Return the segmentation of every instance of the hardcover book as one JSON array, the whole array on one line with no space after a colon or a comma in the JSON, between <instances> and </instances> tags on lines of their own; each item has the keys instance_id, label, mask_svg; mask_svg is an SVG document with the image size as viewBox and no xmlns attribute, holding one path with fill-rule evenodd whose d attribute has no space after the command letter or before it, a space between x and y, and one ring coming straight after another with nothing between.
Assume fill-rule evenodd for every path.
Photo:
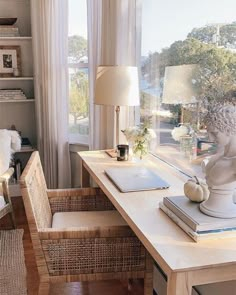
<instances>
[{"instance_id":1,"label":"hardcover book","mask_svg":"<svg viewBox=\"0 0 236 295\"><path fill-rule=\"evenodd\" d=\"M213 230L198 232L193 231L193 229L191 228L176 215L168 208L162 202L160 203L159 204L159 208L176 224L190 236L193 240L197 242L205 240L215 239L230 238L236 237L236 229L232 228L224 229Z\"/></svg>"},{"instance_id":2,"label":"hardcover book","mask_svg":"<svg viewBox=\"0 0 236 295\"><path fill-rule=\"evenodd\" d=\"M194 231L198 233L211 230L230 229L236 229L236 218L228 218L230 219L222 218L218 218L209 216L201 212L199 208L199 203L191 202L187 197L183 196L175 196L173 197L164 197L163 202L165 206L169 209L185 223Z\"/></svg>"}]
</instances>

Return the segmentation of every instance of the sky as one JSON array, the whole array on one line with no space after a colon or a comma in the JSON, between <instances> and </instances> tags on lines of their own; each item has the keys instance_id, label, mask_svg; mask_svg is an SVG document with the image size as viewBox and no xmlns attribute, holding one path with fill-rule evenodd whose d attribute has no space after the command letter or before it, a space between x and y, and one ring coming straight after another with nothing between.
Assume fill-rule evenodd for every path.
<instances>
[{"instance_id":1,"label":"sky","mask_svg":"<svg viewBox=\"0 0 236 295\"><path fill-rule=\"evenodd\" d=\"M204 26L208 24L217 24L230 23L236 20L236 0L161 0L142 0L142 55L148 55L149 52L161 51L162 48L171 46L169 45L178 40L184 40L189 32L194 28ZM70 5L69 16L69 35L79 34L86 38L87 38L87 25L86 0L69 0Z\"/></svg>"},{"instance_id":2,"label":"sky","mask_svg":"<svg viewBox=\"0 0 236 295\"><path fill-rule=\"evenodd\" d=\"M69 36L73 35L78 34L86 39L87 39L87 9L86 0L69 0Z\"/></svg>"}]
</instances>

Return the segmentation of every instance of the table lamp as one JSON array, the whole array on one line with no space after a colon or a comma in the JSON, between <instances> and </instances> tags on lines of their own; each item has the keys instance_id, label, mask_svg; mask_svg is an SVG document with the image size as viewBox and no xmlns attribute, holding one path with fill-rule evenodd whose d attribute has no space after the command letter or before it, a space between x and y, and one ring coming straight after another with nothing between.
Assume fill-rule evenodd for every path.
<instances>
[{"instance_id":1,"label":"table lamp","mask_svg":"<svg viewBox=\"0 0 236 295\"><path fill-rule=\"evenodd\" d=\"M180 123L183 123L183 106L187 104L193 104L198 102L196 98L197 94L197 90L194 84L194 80L196 80L196 72L199 66L195 64L188 64L190 65L167 66L165 69L164 83L163 90L163 96L162 103L167 104L181 104L181 116Z\"/></svg>"},{"instance_id":2,"label":"table lamp","mask_svg":"<svg viewBox=\"0 0 236 295\"><path fill-rule=\"evenodd\" d=\"M119 144L119 122L120 106L136 106L140 104L139 90L139 86L138 71L137 67L129 66L100 66L97 68L97 72L95 88L95 98L94 103L98 105L104 105L115 106L116 118L116 123L115 146ZM106 152L112 157L116 157L116 154L114 150Z\"/></svg>"}]
</instances>

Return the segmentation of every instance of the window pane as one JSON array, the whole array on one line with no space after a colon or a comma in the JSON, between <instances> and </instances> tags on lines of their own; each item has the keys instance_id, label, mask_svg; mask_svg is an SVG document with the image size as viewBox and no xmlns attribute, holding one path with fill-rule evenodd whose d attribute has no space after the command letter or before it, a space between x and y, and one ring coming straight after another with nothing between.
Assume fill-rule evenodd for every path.
<instances>
[{"instance_id":1,"label":"window pane","mask_svg":"<svg viewBox=\"0 0 236 295\"><path fill-rule=\"evenodd\" d=\"M236 2L232 0L220 1L207 0L191 1L184 0L172 1L144 0L143 5L142 46L142 54L141 67L142 71L141 88L141 121L150 119L157 135L157 144L155 152L174 164L181 167L191 174L200 171L199 164L205 156L216 151L216 145L208 140L206 131L202 122L202 115L206 99L222 99L223 95L236 86L236 29L235 14Z\"/></svg>"},{"instance_id":2,"label":"window pane","mask_svg":"<svg viewBox=\"0 0 236 295\"><path fill-rule=\"evenodd\" d=\"M87 13L86 0L69 0L69 31L68 48L69 54L68 58L69 70L69 125L70 141L73 142L88 143L89 122L88 113L88 68L87 45Z\"/></svg>"}]
</instances>

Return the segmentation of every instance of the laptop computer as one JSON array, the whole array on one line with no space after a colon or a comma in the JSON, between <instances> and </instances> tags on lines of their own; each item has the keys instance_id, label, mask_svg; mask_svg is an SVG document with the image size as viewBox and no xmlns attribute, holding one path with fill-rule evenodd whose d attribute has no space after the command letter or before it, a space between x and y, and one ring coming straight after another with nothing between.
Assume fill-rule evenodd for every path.
<instances>
[{"instance_id":1,"label":"laptop computer","mask_svg":"<svg viewBox=\"0 0 236 295\"><path fill-rule=\"evenodd\" d=\"M145 167L139 167L120 167L106 168L105 173L121 192L130 192L147 190L164 189L169 188L170 185L155 173L149 169Z\"/></svg>"}]
</instances>

